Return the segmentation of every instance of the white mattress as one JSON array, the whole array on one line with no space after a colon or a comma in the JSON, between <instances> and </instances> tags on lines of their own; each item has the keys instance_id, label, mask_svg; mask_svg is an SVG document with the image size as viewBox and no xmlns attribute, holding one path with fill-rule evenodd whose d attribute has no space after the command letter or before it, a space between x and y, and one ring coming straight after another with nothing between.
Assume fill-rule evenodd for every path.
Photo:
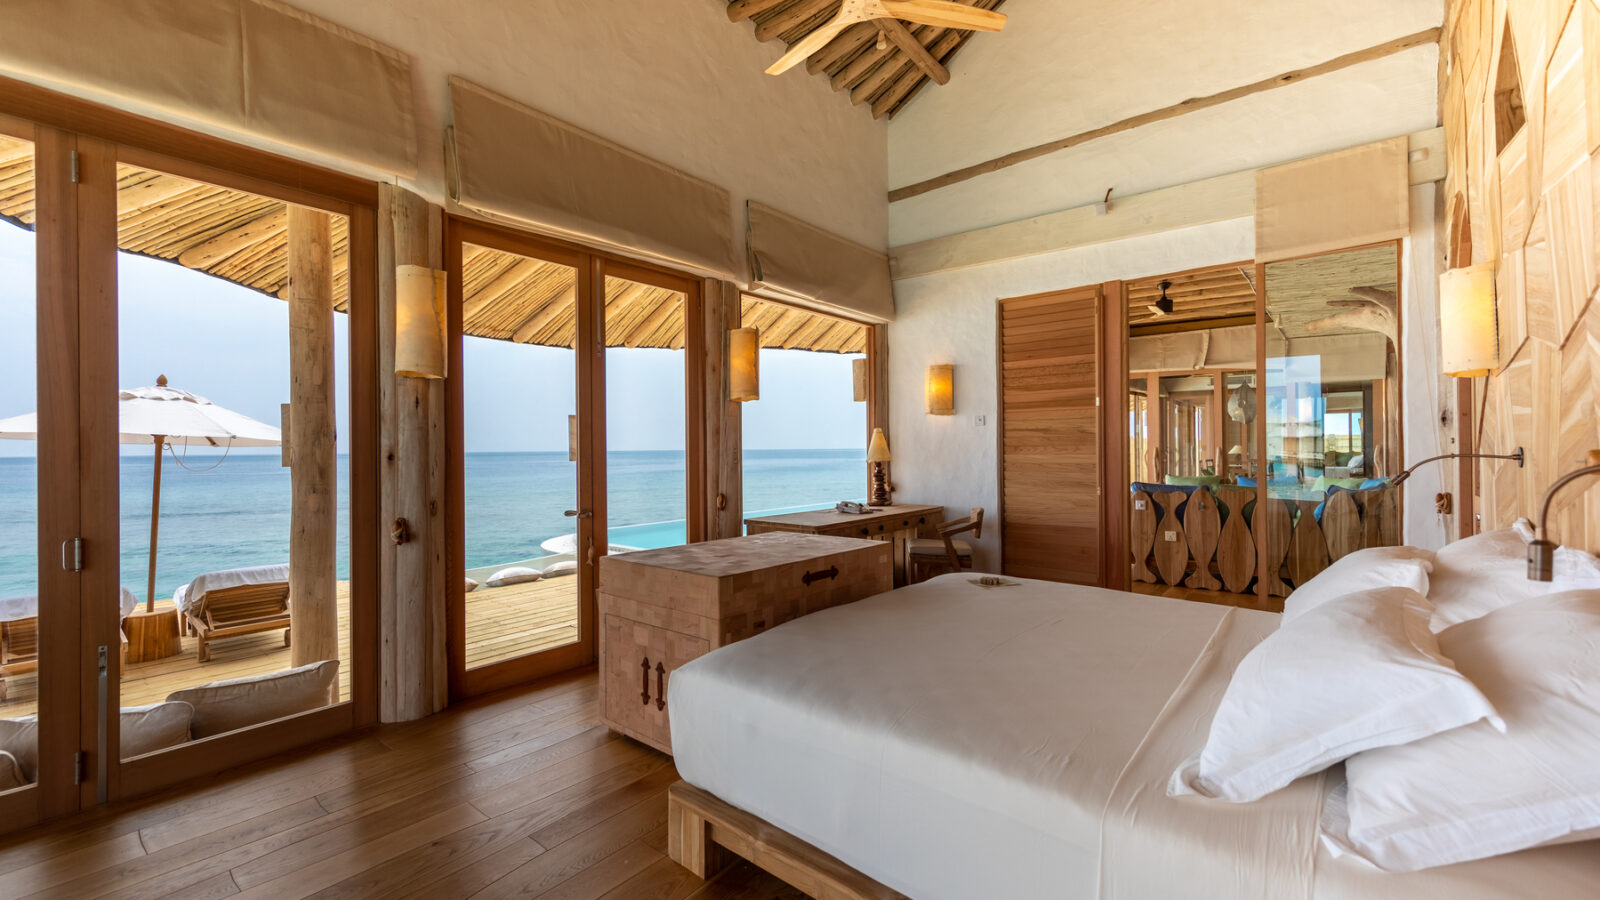
<instances>
[{"instance_id":1,"label":"white mattress","mask_svg":"<svg viewBox=\"0 0 1600 900\"><path fill-rule=\"evenodd\" d=\"M1167 777L1202 741L1237 660L1277 625L1275 614L1034 581L1015 587L979 589L964 572L808 616L707 655L676 670L668 686L676 766L684 779L818 847L889 886L916 898L1136 897L1372 897L1394 887L1396 896L1472 896L1497 883L1547 883L1546 896L1562 896L1561 888L1600 884L1600 853L1548 848L1469 866L1518 870L1516 882L1459 873L1468 865L1399 877L1361 870L1357 862L1325 856L1316 835L1324 779L1309 777L1259 802L1241 806L1164 795Z\"/></svg>"}]
</instances>

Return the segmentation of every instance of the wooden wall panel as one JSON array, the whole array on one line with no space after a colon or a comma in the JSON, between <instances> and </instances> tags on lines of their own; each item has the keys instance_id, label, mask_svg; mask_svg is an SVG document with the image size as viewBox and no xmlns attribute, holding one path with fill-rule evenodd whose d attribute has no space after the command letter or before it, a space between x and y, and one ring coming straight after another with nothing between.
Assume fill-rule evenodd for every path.
<instances>
[{"instance_id":1,"label":"wooden wall panel","mask_svg":"<svg viewBox=\"0 0 1600 900\"><path fill-rule=\"evenodd\" d=\"M1000 301L999 314L1001 497L1003 572L1011 575L1086 584L1102 584L1102 520L1099 491L1101 479L1097 398L1099 286Z\"/></svg>"},{"instance_id":2,"label":"wooden wall panel","mask_svg":"<svg viewBox=\"0 0 1600 900\"><path fill-rule=\"evenodd\" d=\"M1600 212L1600 2L1590 0L1451 0L1447 12L1440 91L1447 144L1447 192L1463 198L1471 218L1472 262L1494 262L1497 269L1501 369L1473 385L1478 446L1488 452L1505 452L1522 445L1529 454L1526 468L1489 461L1478 468L1480 494L1474 503L1485 529L1508 526L1517 516L1535 516L1546 487L1560 475L1583 464L1585 452L1600 446L1600 260L1595 231ZM1600 551L1600 484L1579 485L1562 494L1552 511L1552 538L1563 543ZM1526 118L1522 131L1499 153L1493 105L1500 60L1514 46Z\"/></svg>"}]
</instances>

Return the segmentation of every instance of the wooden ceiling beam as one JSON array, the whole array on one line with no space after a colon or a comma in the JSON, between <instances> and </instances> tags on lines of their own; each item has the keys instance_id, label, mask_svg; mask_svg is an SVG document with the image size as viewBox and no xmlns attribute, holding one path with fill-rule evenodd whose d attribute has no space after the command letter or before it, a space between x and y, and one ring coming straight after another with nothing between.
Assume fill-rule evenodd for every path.
<instances>
[{"instance_id":1,"label":"wooden ceiling beam","mask_svg":"<svg viewBox=\"0 0 1600 900\"><path fill-rule=\"evenodd\" d=\"M730 22L738 22L759 15L784 3L789 0L734 0L728 4L727 13Z\"/></svg>"},{"instance_id":2,"label":"wooden ceiling beam","mask_svg":"<svg viewBox=\"0 0 1600 900\"><path fill-rule=\"evenodd\" d=\"M866 47L876 39L879 30L871 23L858 23L843 32L823 48L810 56L806 64L808 74L817 74L842 61L850 55Z\"/></svg>"},{"instance_id":3,"label":"wooden ceiling beam","mask_svg":"<svg viewBox=\"0 0 1600 900\"><path fill-rule=\"evenodd\" d=\"M898 52L891 44L880 50L870 44L853 59L831 79L831 85L834 91L852 90L877 67ZM874 26L873 33L878 30Z\"/></svg>"},{"instance_id":4,"label":"wooden ceiling beam","mask_svg":"<svg viewBox=\"0 0 1600 900\"><path fill-rule=\"evenodd\" d=\"M873 112L875 119L891 115L901 107L906 99L918 89L927 80L919 69L903 74L873 102ZM948 30L937 38L928 50L937 61L945 59L965 42L972 32ZM939 65L944 68L942 61Z\"/></svg>"},{"instance_id":5,"label":"wooden ceiling beam","mask_svg":"<svg viewBox=\"0 0 1600 900\"><path fill-rule=\"evenodd\" d=\"M948 71L911 32L903 23L895 19L876 19L873 24L918 68L934 81L942 85L949 82L950 76Z\"/></svg>"},{"instance_id":6,"label":"wooden ceiling beam","mask_svg":"<svg viewBox=\"0 0 1600 900\"><path fill-rule=\"evenodd\" d=\"M897 202L1101 138L1218 105L1258 93L1283 87L1438 41L1442 28L1435 27L1347 54L1310 67L1279 74L1262 80L1202 97L1194 98L1057 140L1016 151L926 180L889 191L889 202Z\"/></svg>"},{"instance_id":7,"label":"wooden ceiling beam","mask_svg":"<svg viewBox=\"0 0 1600 900\"><path fill-rule=\"evenodd\" d=\"M829 7L837 0L798 0L791 5L776 11L773 15L757 22L754 34L759 41L766 42L779 37L792 28L821 13L827 13Z\"/></svg>"}]
</instances>

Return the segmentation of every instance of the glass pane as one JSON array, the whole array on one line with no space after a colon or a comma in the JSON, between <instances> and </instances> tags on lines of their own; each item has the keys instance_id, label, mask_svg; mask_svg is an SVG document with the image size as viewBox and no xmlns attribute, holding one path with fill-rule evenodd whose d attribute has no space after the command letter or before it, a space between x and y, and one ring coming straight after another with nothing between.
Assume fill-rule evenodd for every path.
<instances>
[{"instance_id":1,"label":"glass pane","mask_svg":"<svg viewBox=\"0 0 1600 900\"><path fill-rule=\"evenodd\" d=\"M272 681L286 700L279 706L237 709L224 706L220 713L233 728L256 724L348 699L350 682L347 397L348 224L344 216L293 210L284 201L124 164L118 166L118 301L122 622L128 641L121 685L123 753L129 757L162 748L159 726L130 717L127 708L196 697L184 691L243 676ZM291 245L313 248L307 258L330 257L324 276L290 279ZM215 728L197 716L192 735L205 738ZM285 670L316 666L292 677Z\"/></svg>"},{"instance_id":2,"label":"glass pane","mask_svg":"<svg viewBox=\"0 0 1600 900\"><path fill-rule=\"evenodd\" d=\"M1267 410L1265 458L1269 499L1268 560L1271 594L1285 594L1356 548L1399 544L1399 495L1384 479L1399 472L1398 359L1396 352L1397 260L1393 244L1267 265L1266 272L1268 315L1276 327L1267 328L1266 393Z\"/></svg>"},{"instance_id":3,"label":"glass pane","mask_svg":"<svg viewBox=\"0 0 1600 900\"><path fill-rule=\"evenodd\" d=\"M39 596L37 447L33 437L34 427L11 419L32 414L36 403L36 283L33 145L0 134L0 240L0 380L9 387L0 402L0 438L16 438L0 441L0 719L37 715L39 691L38 653L39 607L50 600ZM11 784L10 762L0 756L0 785ZM31 764L20 775L24 781L33 781L38 775ZM22 757L21 749L0 744L0 750Z\"/></svg>"},{"instance_id":4,"label":"glass pane","mask_svg":"<svg viewBox=\"0 0 1600 900\"><path fill-rule=\"evenodd\" d=\"M606 524L611 552L673 546L686 543L686 495L685 294L612 276L605 278L607 451L606 456Z\"/></svg>"},{"instance_id":5,"label":"glass pane","mask_svg":"<svg viewBox=\"0 0 1600 900\"><path fill-rule=\"evenodd\" d=\"M742 403L743 469L743 510L746 518L831 507L843 499L866 503L868 487L865 457L868 438L865 394L857 392L854 372L858 359L864 366L869 329L863 325L748 296L743 300L742 325L759 330L760 400Z\"/></svg>"},{"instance_id":6,"label":"glass pane","mask_svg":"<svg viewBox=\"0 0 1600 900\"><path fill-rule=\"evenodd\" d=\"M1215 475L1221 441L1220 420L1216 413L1215 378L1209 375L1164 376L1159 382L1161 416L1165 457L1163 475L1188 479Z\"/></svg>"},{"instance_id":7,"label":"glass pane","mask_svg":"<svg viewBox=\"0 0 1600 900\"><path fill-rule=\"evenodd\" d=\"M472 669L578 642L577 517L564 514L578 509L576 438L576 269L477 245L463 245L463 340L465 540L467 587L465 618L466 667Z\"/></svg>"}]
</instances>

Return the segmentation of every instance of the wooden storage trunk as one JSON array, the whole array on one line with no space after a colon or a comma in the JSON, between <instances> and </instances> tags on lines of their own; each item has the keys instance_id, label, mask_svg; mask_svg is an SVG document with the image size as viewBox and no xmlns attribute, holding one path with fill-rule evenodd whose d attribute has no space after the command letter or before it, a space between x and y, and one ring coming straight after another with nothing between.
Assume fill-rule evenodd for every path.
<instances>
[{"instance_id":1,"label":"wooden storage trunk","mask_svg":"<svg viewBox=\"0 0 1600 900\"><path fill-rule=\"evenodd\" d=\"M700 655L802 615L886 591L894 587L891 545L878 541L808 534L770 533L604 557L599 561L600 665L601 715L610 728L671 754L667 704L671 671Z\"/></svg>"}]
</instances>

